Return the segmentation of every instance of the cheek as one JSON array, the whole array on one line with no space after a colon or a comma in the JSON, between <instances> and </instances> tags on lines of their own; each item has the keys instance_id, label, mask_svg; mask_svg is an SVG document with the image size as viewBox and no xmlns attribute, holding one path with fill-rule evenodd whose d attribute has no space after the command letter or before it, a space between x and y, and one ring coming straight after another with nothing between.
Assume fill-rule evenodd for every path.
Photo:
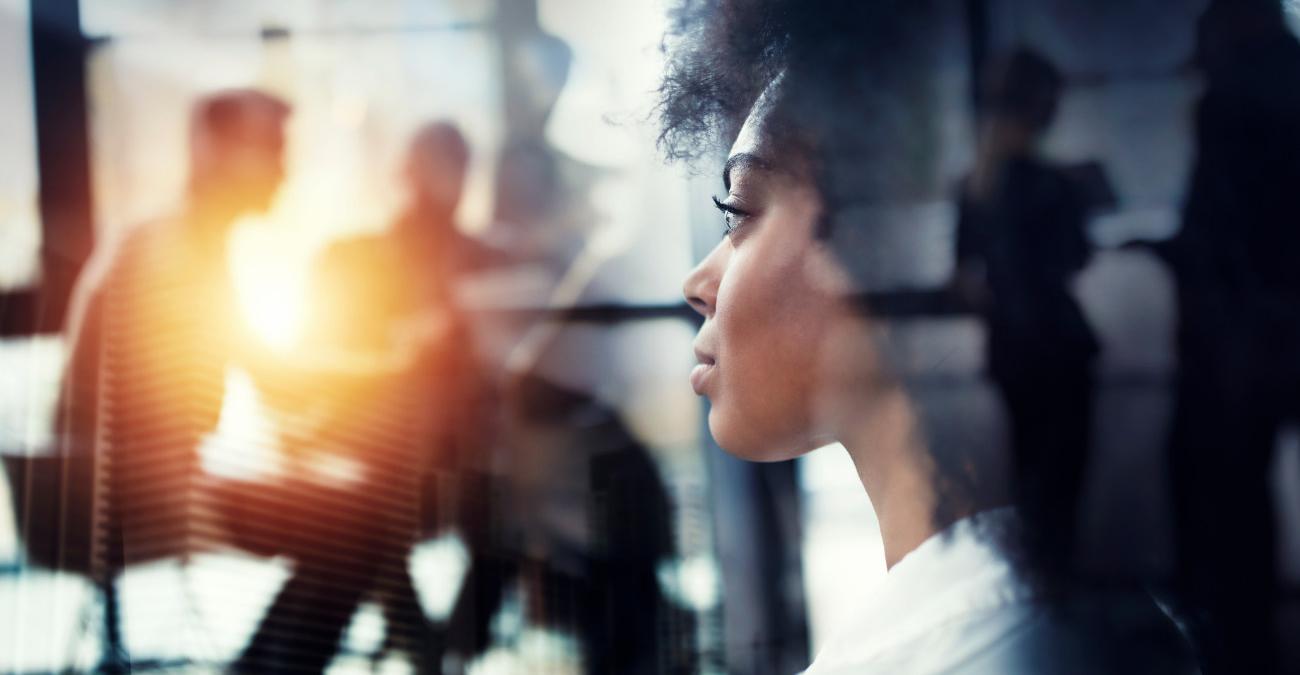
<instances>
[{"instance_id":1,"label":"cheek","mask_svg":"<svg viewBox=\"0 0 1300 675\"><path fill-rule=\"evenodd\" d=\"M745 458L773 460L789 458L810 447L818 434L813 422L816 416L812 406L818 388L820 353L832 310L831 297L808 278L802 256L777 254L734 259L719 290L716 324L719 341L719 395L715 397L710 422L716 439L723 447Z\"/></svg>"}]
</instances>

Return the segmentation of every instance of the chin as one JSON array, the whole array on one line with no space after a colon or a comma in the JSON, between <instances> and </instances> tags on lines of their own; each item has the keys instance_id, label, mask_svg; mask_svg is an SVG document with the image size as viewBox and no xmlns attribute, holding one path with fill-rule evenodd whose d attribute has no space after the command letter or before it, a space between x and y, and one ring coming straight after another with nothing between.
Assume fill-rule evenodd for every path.
<instances>
[{"instance_id":1,"label":"chin","mask_svg":"<svg viewBox=\"0 0 1300 675\"><path fill-rule=\"evenodd\" d=\"M741 459L754 462L777 462L796 458L813 449L808 443L799 440L799 435L780 431L757 424L740 424L724 411L715 407L710 410L708 422L711 434L718 445L729 454Z\"/></svg>"}]
</instances>

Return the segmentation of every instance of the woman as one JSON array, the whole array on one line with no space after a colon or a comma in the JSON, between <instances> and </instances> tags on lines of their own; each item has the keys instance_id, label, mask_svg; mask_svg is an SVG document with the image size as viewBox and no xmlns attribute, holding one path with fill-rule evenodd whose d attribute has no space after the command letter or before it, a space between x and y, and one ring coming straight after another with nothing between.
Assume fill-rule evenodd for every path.
<instances>
[{"instance_id":1,"label":"woman","mask_svg":"<svg viewBox=\"0 0 1300 675\"><path fill-rule=\"evenodd\" d=\"M699 363L690 376L693 389L710 400L709 427L719 445L735 455L757 461L785 460L838 440L847 448L878 515L889 577L815 659L808 673L929 673L1188 672L1178 655L1177 635L1148 599L1083 599L1063 585L1052 569L1031 569L1017 561L1039 559L1016 554L1024 526L995 487L994 471L960 450L941 449L927 439L924 412L890 368L883 338L865 298L884 259L908 254L895 248L882 254L865 246L874 228L897 226L906 212L887 207L921 195L933 184L936 147L930 110L930 54L934 53L936 4L917 0L803 3L783 0L686 2L669 37L669 68L660 92L661 142L669 157L691 159L707 152L717 140L732 141L722 178L726 196L714 199L725 220L723 239L685 280L684 295L705 320L694 346Z\"/></svg>"}]
</instances>

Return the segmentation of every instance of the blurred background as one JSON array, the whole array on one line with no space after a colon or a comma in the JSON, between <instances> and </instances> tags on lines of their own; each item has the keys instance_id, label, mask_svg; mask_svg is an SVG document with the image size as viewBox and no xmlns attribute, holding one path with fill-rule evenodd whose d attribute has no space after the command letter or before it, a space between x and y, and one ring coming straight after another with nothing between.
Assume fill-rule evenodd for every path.
<instances>
[{"instance_id":1,"label":"blurred background","mask_svg":"<svg viewBox=\"0 0 1300 675\"><path fill-rule=\"evenodd\" d=\"M680 300L680 281L722 232L711 203L722 157L692 173L658 158L652 114L668 15L665 3L585 0L0 0L0 432L0 671L26 673L107 670L554 673L586 672L789 673L804 668L829 629L885 571L874 515L844 450L828 446L792 464L749 465L723 454L708 437L703 406L686 385L696 318ZM913 389L935 415L934 442L978 451L1008 442L1006 413L985 374L983 322L944 297L956 264L957 182L976 160L978 76L997 55L1025 45L1052 61L1064 77L1059 108L1042 147L1055 162L1082 167L1101 195L1086 224L1093 253L1074 290L1102 346L1080 520L1083 565L1120 583L1168 583L1176 564L1166 454L1174 396L1176 287L1165 263L1134 241L1161 242L1179 231L1197 149L1193 109L1206 81L1192 60L1205 1L961 0L947 15L933 114L942 139L931 194L899 204L908 227L872 233L879 251L909 250L906 264L879 263L881 313ZM204 134L220 127L221 101L245 102L252 88L288 105L280 179L267 203L232 211L221 241L190 262L147 233L193 219ZM229 299L105 297L90 396L102 410L99 432L74 443L60 435L78 345L69 324L99 264L108 280L155 266L166 278L219 286ZM1292 636L1300 632L1300 438L1292 425L1278 435L1269 474L1276 519L1280 620ZM152 420L188 394L206 402L192 429L158 431ZM130 353L166 361L158 383L131 369ZM166 373L210 369L216 374L172 383ZM1300 2L1284 4L1291 27L1300 27ZM181 314L195 318L185 333L168 322ZM114 333L113 314L139 319Z\"/></svg>"}]
</instances>

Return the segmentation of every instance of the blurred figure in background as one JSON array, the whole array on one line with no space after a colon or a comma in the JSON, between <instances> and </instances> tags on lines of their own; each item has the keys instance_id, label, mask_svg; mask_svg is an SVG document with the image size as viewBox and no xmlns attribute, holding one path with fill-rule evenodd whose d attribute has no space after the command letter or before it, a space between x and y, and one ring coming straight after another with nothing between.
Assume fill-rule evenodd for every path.
<instances>
[{"instance_id":1,"label":"blurred figure in background","mask_svg":"<svg viewBox=\"0 0 1300 675\"><path fill-rule=\"evenodd\" d=\"M449 122L433 122L417 131L405 158L402 174L408 201L385 234L362 236L334 243L320 255L313 273L313 305L303 343L308 347L358 351L380 351L391 347L403 331L412 332L445 320L452 304L454 283L460 276L506 261L506 256L460 231L455 220L469 163L469 148L461 132Z\"/></svg>"},{"instance_id":2,"label":"blurred figure in background","mask_svg":"<svg viewBox=\"0 0 1300 675\"><path fill-rule=\"evenodd\" d=\"M1178 349L1180 365L1175 412L1169 447L1175 502L1180 579L1186 600L1205 622L1201 645L1210 673L1277 673L1277 603L1276 529L1269 472L1281 426L1300 420L1300 204L1295 195L1300 182L1300 46L1287 28L1277 0L1214 1L1199 20L1196 59L1207 86L1195 109L1196 157L1179 234L1159 249L1174 269L1179 295Z\"/></svg>"},{"instance_id":3,"label":"blurred figure in background","mask_svg":"<svg viewBox=\"0 0 1300 675\"><path fill-rule=\"evenodd\" d=\"M468 317L458 305L455 290L458 282L468 275L511 262L509 256L460 231L456 219L470 158L469 148L461 132L451 123L439 121L425 125L415 133L401 169L408 200L386 233L352 238L332 244L317 259L311 279L312 299L302 346L309 353L360 355L410 351L413 356L411 376L421 387L425 402L419 414L427 418L426 428L435 435L433 458L445 468L456 464L456 454L478 454L465 448L482 446L485 404L489 397L487 379L471 339Z\"/></svg>"},{"instance_id":4,"label":"blurred figure in background","mask_svg":"<svg viewBox=\"0 0 1300 675\"><path fill-rule=\"evenodd\" d=\"M975 167L962 183L958 209L956 288L984 317L988 330L986 364L1001 394L1009 416L1014 488L1024 517L1040 521L1028 528L1040 541L1030 542L1029 554L1042 558L1035 563L1061 572L1070 564L1076 536L1078 506L1087 458L1094 393L1093 364L1099 345L1070 287L1075 276L1088 262L1091 252L1084 230L1088 204L1066 170L1038 156L1037 146L1054 118L1063 81L1057 69L1041 55L1022 48L993 63L983 84L979 142Z\"/></svg>"},{"instance_id":5,"label":"blurred figure in background","mask_svg":"<svg viewBox=\"0 0 1300 675\"><path fill-rule=\"evenodd\" d=\"M435 122L418 130L402 167L408 201L388 232L336 242L322 253L313 269L311 305L298 357L317 362L386 362L391 354L407 354L406 368L346 387L314 387L273 398L286 430L284 449L300 484L295 495L322 503L349 503L354 509L324 517L302 514L303 527L328 528L331 534L305 539L291 550L297 566L240 661L238 669L251 673L284 667L318 672L329 664L341 636L361 602L370 594L384 610L386 637L380 651L400 650L412 656L420 672L440 672L442 639L424 614L406 564L412 547L421 536L435 535L450 516L436 511L451 498L439 478L486 452L488 387L472 345L465 318L455 305L454 284L464 273L503 261L505 257L460 232L455 221L469 160L469 149L460 131L448 122ZM355 481L310 480L313 465L340 466L355 467ZM311 657L293 651L306 635L317 643ZM286 509L293 509L294 494L285 494ZM339 548L340 538L356 548Z\"/></svg>"},{"instance_id":6,"label":"blurred figure in background","mask_svg":"<svg viewBox=\"0 0 1300 675\"><path fill-rule=\"evenodd\" d=\"M266 211L283 177L282 158L289 107L280 100L256 91L240 90L211 95L195 106L191 127L191 158L187 200L178 214L135 228L116 249L98 250L74 291L68 329L71 354L58 411L56 435L66 453L93 453L99 485L96 510L107 527L94 559L108 591L108 644L110 668L129 667L121 647L112 582L126 565L171 556L183 556L194 549L196 534L191 515L200 501L197 444L216 426L223 402L225 370L230 360L250 356L252 336L239 321L226 255L229 232L240 216Z\"/></svg>"}]
</instances>

